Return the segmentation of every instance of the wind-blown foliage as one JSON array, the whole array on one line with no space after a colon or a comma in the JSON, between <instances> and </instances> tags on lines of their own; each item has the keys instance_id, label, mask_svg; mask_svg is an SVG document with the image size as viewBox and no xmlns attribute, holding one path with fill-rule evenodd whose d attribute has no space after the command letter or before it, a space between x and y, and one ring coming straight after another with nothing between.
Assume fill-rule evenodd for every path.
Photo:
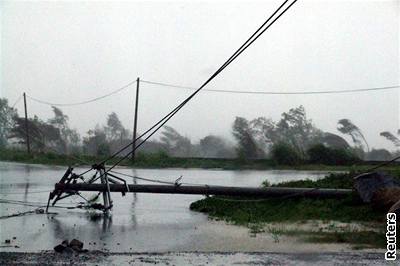
<instances>
[{"instance_id":1,"label":"wind-blown foliage","mask_svg":"<svg viewBox=\"0 0 400 266\"><path fill-rule=\"evenodd\" d=\"M366 146L368 151L370 150L369 145L360 129L348 119L342 119L338 121L338 125L337 128L340 133L348 135L352 138L353 143L357 146L363 147L362 146L362 141L364 142Z\"/></svg>"},{"instance_id":2,"label":"wind-blown foliage","mask_svg":"<svg viewBox=\"0 0 400 266\"><path fill-rule=\"evenodd\" d=\"M212 158L221 158L234 157L234 152L233 150L227 143L223 138L217 136L211 135L209 135L200 140L199 145L199 152L201 157Z\"/></svg>"},{"instance_id":3,"label":"wind-blown foliage","mask_svg":"<svg viewBox=\"0 0 400 266\"><path fill-rule=\"evenodd\" d=\"M8 105L8 100L4 98L0 98L0 148L6 146L7 142L7 139L11 129L14 125L14 118L18 116L17 115L16 109L13 108Z\"/></svg>"},{"instance_id":4,"label":"wind-blown foliage","mask_svg":"<svg viewBox=\"0 0 400 266\"><path fill-rule=\"evenodd\" d=\"M188 156L188 154L192 154L193 150L193 147L189 138L185 137L181 135L173 128L169 126L164 126L164 130L160 139L161 139L161 143L164 145L171 155L181 157Z\"/></svg>"},{"instance_id":5,"label":"wind-blown foliage","mask_svg":"<svg viewBox=\"0 0 400 266\"><path fill-rule=\"evenodd\" d=\"M271 157L274 161L276 163L282 165L296 165L301 163L303 158L301 156L295 148L291 145L287 143L283 142L278 142L273 145L271 151Z\"/></svg>"},{"instance_id":6,"label":"wind-blown foliage","mask_svg":"<svg viewBox=\"0 0 400 266\"><path fill-rule=\"evenodd\" d=\"M89 130L86 137L84 137L83 142L83 149L84 153L92 155L103 156L108 156L110 153L110 148L104 128L102 128L98 125L97 124L94 130Z\"/></svg>"},{"instance_id":7,"label":"wind-blown foliage","mask_svg":"<svg viewBox=\"0 0 400 266\"><path fill-rule=\"evenodd\" d=\"M208 135L194 143L187 137L182 135L175 129L169 126L164 126L159 139L154 138L141 145L138 152L149 153L162 153L169 156L186 157L229 158L238 157L244 159L257 159L269 156L279 163L295 163L309 160L310 155L307 151L316 144L321 144L325 147L318 150L323 152L327 149L340 150L344 152L358 152L359 156L363 155L362 144L369 146L361 130L348 119L341 119L338 123L338 129L341 133L349 135L352 139L355 146L351 147L344 138L329 132L324 132L313 125L312 120L308 119L304 107L300 105L282 113L281 118L277 121L262 116L249 121L242 117L236 117L232 126L232 134L236 141L236 147L228 141L221 137L213 135ZM87 132L82 141L77 131L69 127L69 117L59 108L52 106L53 117L45 121L36 116L27 120L32 152L42 152L55 151L59 153L74 154L84 153L88 155L107 156L132 142L132 132L125 127L115 112L109 113L105 125L98 125ZM18 116L17 110L10 107L6 99L0 98L0 149L8 144L12 148L20 148L26 144L26 127L24 118ZM390 153L385 150L374 149L364 157L376 160L387 158ZM385 130L381 135L393 143L396 147L400 147L400 138ZM125 155L133 149L131 145L119 155ZM288 162L283 162L288 158Z\"/></svg>"},{"instance_id":8,"label":"wind-blown foliage","mask_svg":"<svg viewBox=\"0 0 400 266\"><path fill-rule=\"evenodd\" d=\"M59 143L60 143L59 152L68 154L71 151L75 153L79 152L80 140L80 136L76 130L70 128L68 123L69 117L62 112L62 110L52 105L53 114L54 112L54 117L48 120L48 123L59 130L60 134L60 138Z\"/></svg>"},{"instance_id":9,"label":"wind-blown foliage","mask_svg":"<svg viewBox=\"0 0 400 266\"><path fill-rule=\"evenodd\" d=\"M300 157L305 157L307 148L312 144L318 142L323 134L322 131L315 127L310 119L307 118L305 108L300 105L299 107L293 108L286 112L282 113L281 119L277 122L271 120L264 117L260 117L255 119L250 122L251 131L257 140L265 145L260 147L269 149L275 144L284 143L292 147Z\"/></svg>"},{"instance_id":10,"label":"wind-blown foliage","mask_svg":"<svg viewBox=\"0 0 400 266\"><path fill-rule=\"evenodd\" d=\"M236 117L236 118L233 124L233 129L232 133L238 143L237 149L237 153L240 158L247 159L253 159L262 157L264 155L262 150L257 146L256 141L254 137L254 133L247 119L240 117Z\"/></svg>"},{"instance_id":11,"label":"wind-blown foliage","mask_svg":"<svg viewBox=\"0 0 400 266\"><path fill-rule=\"evenodd\" d=\"M385 132L381 132L380 135L381 136L385 137L385 138L393 143L396 147L400 147L400 139L392 134L392 133L388 131L383 131ZM398 130L398 135L400 135L400 130Z\"/></svg>"},{"instance_id":12,"label":"wind-blown foliage","mask_svg":"<svg viewBox=\"0 0 400 266\"><path fill-rule=\"evenodd\" d=\"M41 120L36 116L33 118L28 118L28 131L30 136L30 140L31 146L34 151L42 152L46 151L46 147L52 149L56 149L60 145L61 137L59 129ZM18 143L24 145L26 144L26 138L25 119L20 117L14 117L14 126L11 130L9 136L10 139L14 139Z\"/></svg>"},{"instance_id":13,"label":"wind-blown foliage","mask_svg":"<svg viewBox=\"0 0 400 266\"><path fill-rule=\"evenodd\" d=\"M324 132L321 137L320 142L326 146L329 147L334 148L345 149L349 149L350 147L350 146L347 141L343 138L335 134L328 132Z\"/></svg>"},{"instance_id":14,"label":"wind-blown foliage","mask_svg":"<svg viewBox=\"0 0 400 266\"><path fill-rule=\"evenodd\" d=\"M384 149L372 149L367 155L367 160L378 161L385 161L390 160L392 159L392 155L388 150Z\"/></svg>"},{"instance_id":15,"label":"wind-blown foliage","mask_svg":"<svg viewBox=\"0 0 400 266\"><path fill-rule=\"evenodd\" d=\"M312 163L332 165L342 165L351 164L361 160L349 149L327 147L322 144L313 145L307 152L308 154L308 161Z\"/></svg>"}]
</instances>

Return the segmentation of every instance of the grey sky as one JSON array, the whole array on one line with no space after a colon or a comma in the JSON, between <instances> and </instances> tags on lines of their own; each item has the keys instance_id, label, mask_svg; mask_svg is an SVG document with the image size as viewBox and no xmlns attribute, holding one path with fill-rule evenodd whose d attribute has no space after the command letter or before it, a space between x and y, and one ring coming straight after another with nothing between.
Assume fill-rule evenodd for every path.
<instances>
[{"instance_id":1,"label":"grey sky","mask_svg":"<svg viewBox=\"0 0 400 266\"><path fill-rule=\"evenodd\" d=\"M105 94L140 77L144 79L196 87L208 78L273 11L283 1L219 1L195 2L191 1L169 2L160 1L144 2L29 2L1 1L1 97L7 97L12 104L24 91L29 95L52 102L77 102ZM317 1L299 0L280 20L207 87L211 89L266 91L290 91L352 89L399 85L399 1ZM393 146L378 134L384 130L396 131L399 127L399 90L377 92L331 95L296 95L292 96L227 94L202 92L168 123L195 141L209 133L230 137L231 125L236 115L251 119L262 115L277 120L282 112L301 104L305 106L308 115L320 129L336 133L336 122L342 118L349 118L363 130L372 147L385 147L393 150ZM127 128L132 128L133 118L134 86L116 95L88 105L61 108L70 118L70 124L82 133L98 124L105 123L106 115L114 110ZM139 130L143 131L183 100L191 91L141 84ZM49 106L29 101L29 112L46 119L52 114ZM16 105L22 115L22 104Z\"/></svg>"}]
</instances>

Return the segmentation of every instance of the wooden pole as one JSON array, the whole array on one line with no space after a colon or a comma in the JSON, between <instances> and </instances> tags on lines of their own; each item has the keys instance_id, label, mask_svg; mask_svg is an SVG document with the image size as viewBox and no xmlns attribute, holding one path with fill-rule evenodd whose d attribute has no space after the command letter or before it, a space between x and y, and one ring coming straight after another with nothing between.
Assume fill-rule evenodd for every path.
<instances>
[{"instance_id":1,"label":"wooden pole","mask_svg":"<svg viewBox=\"0 0 400 266\"><path fill-rule=\"evenodd\" d=\"M327 198L346 198L354 192L350 189L327 189L305 188L273 187L262 188L256 187L236 187L214 186L206 186L202 185L192 186L181 185L177 186L173 185L156 185L146 184L128 185L129 192L125 184L108 184L109 188L111 192L148 193L177 194L219 195L226 196L232 196L255 197L259 198L288 197ZM80 183L72 184L58 183L54 185L56 191L95 191L104 192L108 190L107 184L84 184Z\"/></svg>"},{"instance_id":2,"label":"wooden pole","mask_svg":"<svg viewBox=\"0 0 400 266\"><path fill-rule=\"evenodd\" d=\"M23 95L24 101L25 120L25 129L26 137L27 153L29 154L31 153L30 144L29 128L28 123L27 107L26 98L26 94L24 91Z\"/></svg>"},{"instance_id":3,"label":"wooden pole","mask_svg":"<svg viewBox=\"0 0 400 266\"><path fill-rule=\"evenodd\" d=\"M139 76L136 81L136 91L135 106L134 121L133 136L132 153L132 162L136 161L135 160L135 152L136 144L137 128L138 107L139 93L139 85L140 81Z\"/></svg>"}]
</instances>

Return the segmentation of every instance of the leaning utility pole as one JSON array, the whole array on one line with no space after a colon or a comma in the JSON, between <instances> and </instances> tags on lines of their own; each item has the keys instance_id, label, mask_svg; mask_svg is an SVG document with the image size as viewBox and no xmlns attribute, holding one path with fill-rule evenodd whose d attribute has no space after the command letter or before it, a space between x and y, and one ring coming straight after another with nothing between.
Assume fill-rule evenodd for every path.
<instances>
[{"instance_id":1,"label":"leaning utility pole","mask_svg":"<svg viewBox=\"0 0 400 266\"><path fill-rule=\"evenodd\" d=\"M136 91L135 106L134 121L133 136L132 153L132 162L136 161L135 160L135 152L136 144L137 128L137 124L138 108L139 90L139 85L140 81L139 76L136 81Z\"/></svg>"},{"instance_id":2,"label":"leaning utility pole","mask_svg":"<svg viewBox=\"0 0 400 266\"><path fill-rule=\"evenodd\" d=\"M26 101L26 95L24 91L23 95L24 101L25 120L25 129L26 137L27 153L29 154L31 153L30 146L29 128L28 123L27 106Z\"/></svg>"}]
</instances>

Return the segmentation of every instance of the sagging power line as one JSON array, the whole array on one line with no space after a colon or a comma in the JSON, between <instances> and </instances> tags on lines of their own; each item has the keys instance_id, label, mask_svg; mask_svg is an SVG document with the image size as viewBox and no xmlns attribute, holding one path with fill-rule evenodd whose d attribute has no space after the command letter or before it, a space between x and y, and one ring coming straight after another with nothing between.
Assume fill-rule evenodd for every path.
<instances>
[{"instance_id":1,"label":"sagging power line","mask_svg":"<svg viewBox=\"0 0 400 266\"><path fill-rule=\"evenodd\" d=\"M237 90L213 89L202 89L205 91L219 93L244 94L269 95L298 95L321 94L339 94L352 93L363 92L380 91L384 91L396 89L400 88L400 85L392 85L390 86L386 86L366 88L356 89L338 89L330 90L296 91L259 91ZM70 103L55 103L40 99L26 94L26 97L36 102L52 106L70 106L81 105L91 103L113 95L119 92L136 83L137 83L137 79L133 82L131 82L123 87L99 97L84 101L80 102ZM156 85L165 87L182 89L189 90L195 90L198 88L194 87L186 86L162 82L146 80L141 79L140 82L145 84ZM13 109L16 106L22 98L22 95L20 95L12 106Z\"/></svg>"},{"instance_id":2,"label":"sagging power line","mask_svg":"<svg viewBox=\"0 0 400 266\"><path fill-rule=\"evenodd\" d=\"M378 91L396 89L400 88L400 85L394 85L392 86L377 87L369 88L356 89L340 90L314 91L300 91L292 92L294 91L289 92L277 91L258 91L236 90L228 90L208 89L204 89L204 91L214 92L221 93L244 94L256 94L279 95L296 95L319 94L331 94L350 93L359 92ZM183 89L190 90L194 90L197 88L191 87L178 85L161 82L152 81L146 80L141 80L141 82L153 85Z\"/></svg>"},{"instance_id":3,"label":"sagging power line","mask_svg":"<svg viewBox=\"0 0 400 266\"><path fill-rule=\"evenodd\" d=\"M105 98L115 94L129 87L137 82L138 81L134 80L123 86L111 92L101 96L91 99L79 102L71 103L55 103L43 100L33 97L29 95L26 95L28 98L39 103L40 103L53 106L70 106L81 105L91 103Z\"/></svg>"}]
</instances>

